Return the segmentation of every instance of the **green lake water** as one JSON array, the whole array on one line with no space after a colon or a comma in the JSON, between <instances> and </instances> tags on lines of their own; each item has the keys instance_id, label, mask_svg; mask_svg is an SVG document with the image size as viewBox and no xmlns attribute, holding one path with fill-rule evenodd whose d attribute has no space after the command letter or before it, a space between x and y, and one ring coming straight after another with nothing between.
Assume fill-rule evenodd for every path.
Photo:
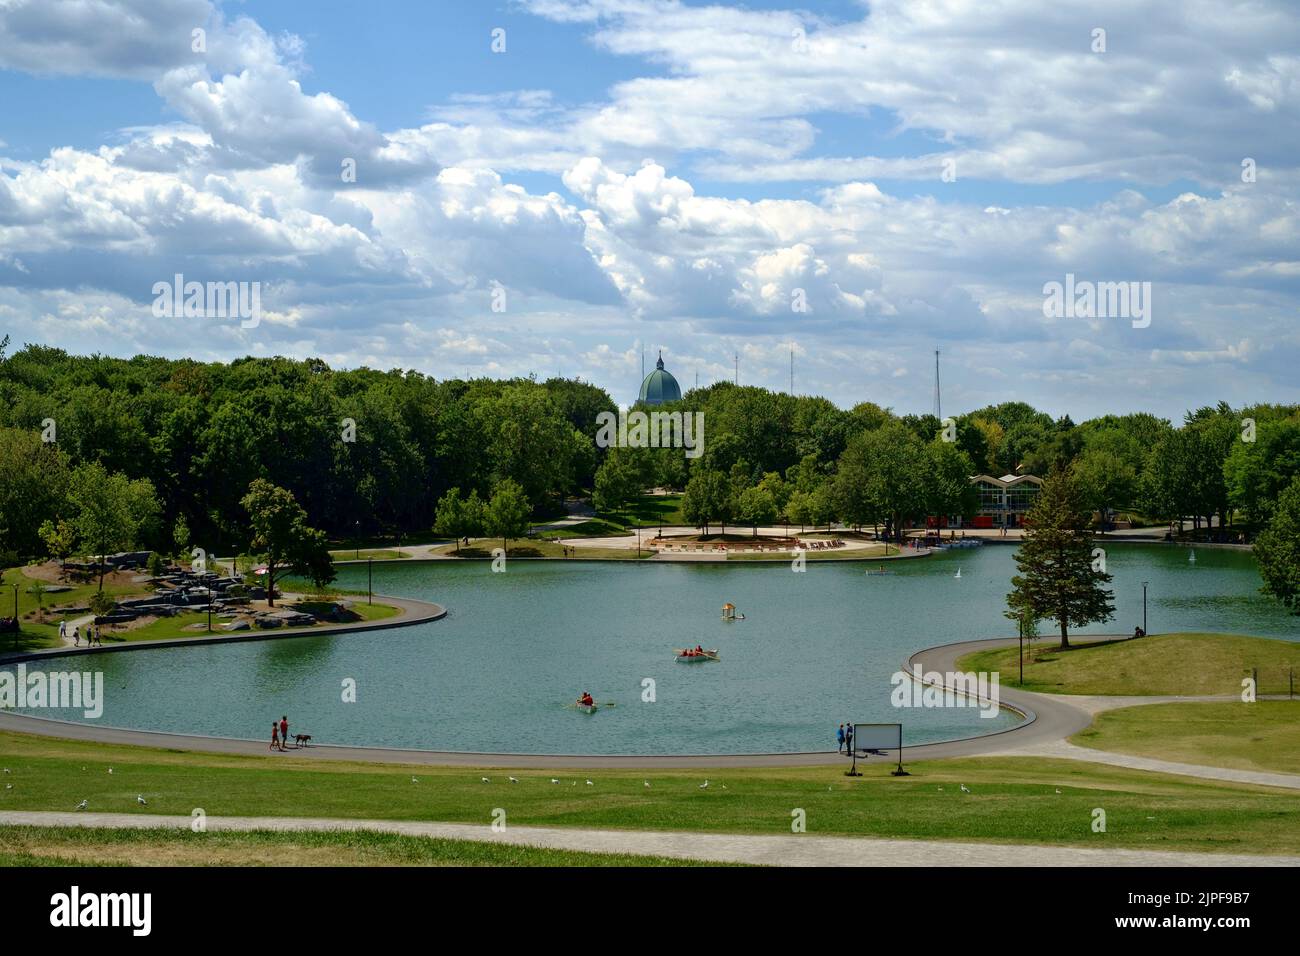
<instances>
[{"instance_id":1,"label":"green lake water","mask_svg":"<svg viewBox=\"0 0 1300 956\"><path fill-rule=\"evenodd\" d=\"M890 702L890 678L916 649L947 642L1014 634L1002 613L1013 567L1013 546L993 545L889 564L889 575L866 575L862 563L809 562L807 573L792 573L788 564L708 564L511 562L506 573L491 573L488 562L375 565L375 591L443 603L451 613L442 621L389 631L212 646L159 649L48 661L45 670L95 667L105 673L106 699L102 725L247 738L269 737L270 722L286 712L294 729L325 743L491 752L590 754L683 754L834 750L833 731L840 722L903 722L907 744L955 738L1007 728L1018 719L1005 712L989 720L974 709L895 709ZM1149 581L1149 631L1198 630L1300 639L1300 622L1261 594L1253 557L1238 551L1199 549L1192 564L1185 548L1115 544L1107 547L1118 615L1113 622L1081 632L1128 633L1141 621L1142 581ZM719 663L675 663L672 648L697 644L721 650ZM590 716L565 707L583 690L617 705ZM365 588L365 566L340 568L340 587ZM723 624L719 611L726 600L736 604L747 620ZM356 703L343 703L341 689L347 678L356 681ZM46 716L81 720L75 711L31 711ZM654 702L642 701L646 680L653 681Z\"/></svg>"}]
</instances>

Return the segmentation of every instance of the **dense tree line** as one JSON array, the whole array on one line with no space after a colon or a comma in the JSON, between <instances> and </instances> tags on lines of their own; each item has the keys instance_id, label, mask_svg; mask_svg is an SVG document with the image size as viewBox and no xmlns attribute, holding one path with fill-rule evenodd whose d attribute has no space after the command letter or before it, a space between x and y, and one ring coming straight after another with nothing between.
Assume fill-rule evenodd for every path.
<instances>
[{"instance_id":1,"label":"dense tree line","mask_svg":"<svg viewBox=\"0 0 1300 956\"><path fill-rule=\"evenodd\" d=\"M770 523L876 525L892 534L925 515L973 513L977 503L968 478L974 474L1037 473L1071 465L1087 510L1132 510L1153 521L1189 521L1195 529L1263 528L1300 469L1300 409L1294 406L1210 407L1193 410L1178 425L1146 413L1110 415L1076 424L1014 401L976 410L943 424L932 416L900 416L867 401L845 410L826 400L722 383L688 392L679 403L657 409L704 414L704 454L690 459L677 448L597 448L597 415L617 409L609 393L586 383L562 379L440 380L413 371L333 370L322 361L248 358L221 365L143 356L124 360L29 346L0 360L0 551L25 557L123 547L175 551L193 543L230 554L254 539L244 501L258 478L289 492L309 523L335 538L423 533L446 523L503 537L517 534L521 506L535 517L555 513L564 495L591 495L598 510L615 511L652 485L684 490L683 508L692 524L751 527ZM111 505L95 500L111 487Z\"/></svg>"}]
</instances>

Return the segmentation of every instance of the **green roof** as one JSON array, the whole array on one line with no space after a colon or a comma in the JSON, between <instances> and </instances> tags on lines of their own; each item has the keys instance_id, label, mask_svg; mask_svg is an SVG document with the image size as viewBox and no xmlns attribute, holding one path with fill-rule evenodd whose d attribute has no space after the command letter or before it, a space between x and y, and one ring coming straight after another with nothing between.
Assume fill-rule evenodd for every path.
<instances>
[{"instance_id":1,"label":"green roof","mask_svg":"<svg viewBox=\"0 0 1300 956\"><path fill-rule=\"evenodd\" d=\"M681 390L675 378L665 370L661 352L656 364L656 369L646 376L641 386L638 402L649 405L656 405L681 400Z\"/></svg>"}]
</instances>

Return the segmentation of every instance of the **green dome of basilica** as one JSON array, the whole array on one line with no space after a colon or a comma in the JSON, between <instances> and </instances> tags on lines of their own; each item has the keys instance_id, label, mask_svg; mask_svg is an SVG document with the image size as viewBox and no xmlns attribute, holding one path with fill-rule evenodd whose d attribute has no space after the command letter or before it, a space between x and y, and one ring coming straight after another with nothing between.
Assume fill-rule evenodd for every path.
<instances>
[{"instance_id":1,"label":"green dome of basilica","mask_svg":"<svg viewBox=\"0 0 1300 956\"><path fill-rule=\"evenodd\" d=\"M641 386L638 400L638 404L653 406L680 400L681 396L681 390L675 378L664 369L664 364L661 351L656 364L656 369L646 376Z\"/></svg>"}]
</instances>

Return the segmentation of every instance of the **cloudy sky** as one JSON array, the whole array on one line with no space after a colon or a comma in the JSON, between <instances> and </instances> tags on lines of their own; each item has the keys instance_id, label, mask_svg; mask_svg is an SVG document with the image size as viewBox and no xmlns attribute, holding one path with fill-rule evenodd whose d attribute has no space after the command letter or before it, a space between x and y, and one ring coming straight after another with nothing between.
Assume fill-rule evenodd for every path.
<instances>
[{"instance_id":1,"label":"cloudy sky","mask_svg":"<svg viewBox=\"0 0 1300 956\"><path fill-rule=\"evenodd\" d=\"M731 377L736 353L741 383L789 388L789 349L795 349L796 391L920 412L932 410L933 350L943 350L944 413L1014 398L1078 418L1139 408L1174 417L1201 403L1300 400L1300 16L1292 0L1044 3L1039 0L888 0L724 5L656 0L210 2L206 0L0 0L0 334L75 351L227 359L243 355L320 356L334 365L415 368L436 376L581 375L627 402L659 348L684 387ZM188 280L261 282L263 321L250 329L231 319L153 316L153 285L178 273ZM1045 317L1043 286L1070 273L1079 281L1152 283L1152 319L1145 329L1122 317Z\"/></svg>"}]
</instances>

